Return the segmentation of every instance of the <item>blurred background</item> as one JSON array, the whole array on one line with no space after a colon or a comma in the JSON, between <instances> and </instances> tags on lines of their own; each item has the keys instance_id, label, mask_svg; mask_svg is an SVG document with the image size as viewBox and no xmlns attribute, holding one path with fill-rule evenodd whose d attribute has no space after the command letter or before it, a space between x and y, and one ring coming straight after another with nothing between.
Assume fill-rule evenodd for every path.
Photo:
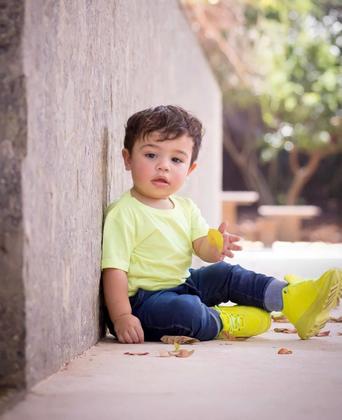
<instances>
[{"instance_id":1,"label":"blurred background","mask_svg":"<svg viewBox=\"0 0 342 420\"><path fill-rule=\"evenodd\" d=\"M282 0L181 0L185 13L195 34L198 38L221 87L223 99L223 160L222 201L223 217L229 219L231 229L247 239L271 245L275 240L342 242L342 83L341 60L342 34L342 3L338 0Z\"/></svg>"}]
</instances>

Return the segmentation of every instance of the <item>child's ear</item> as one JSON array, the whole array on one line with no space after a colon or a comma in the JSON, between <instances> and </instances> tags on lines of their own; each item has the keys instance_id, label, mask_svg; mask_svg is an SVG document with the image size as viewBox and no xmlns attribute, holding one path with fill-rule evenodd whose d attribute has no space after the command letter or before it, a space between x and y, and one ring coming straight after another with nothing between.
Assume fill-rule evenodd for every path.
<instances>
[{"instance_id":1,"label":"child's ear","mask_svg":"<svg viewBox=\"0 0 342 420\"><path fill-rule=\"evenodd\" d=\"M130 170L131 168L131 158L130 153L128 149L124 148L123 150L122 148L122 155L124 162L125 168L126 170Z\"/></svg>"},{"instance_id":2,"label":"child's ear","mask_svg":"<svg viewBox=\"0 0 342 420\"><path fill-rule=\"evenodd\" d=\"M188 170L187 176L188 175L190 175L191 171L192 173L194 169L195 170L197 166L197 163L195 162L193 162L190 166Z\"/></svg>"}]
</instances>

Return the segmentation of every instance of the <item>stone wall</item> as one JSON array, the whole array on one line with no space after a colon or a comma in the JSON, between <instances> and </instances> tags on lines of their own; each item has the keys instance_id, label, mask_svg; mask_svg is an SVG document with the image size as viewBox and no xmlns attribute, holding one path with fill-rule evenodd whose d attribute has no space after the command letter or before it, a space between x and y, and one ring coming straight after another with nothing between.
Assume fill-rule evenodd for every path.
<instances>
[{"instance_id":1,"label":"stone wall","mask_svg":"<svg viewBox=\"0 0 342 420\"><path fill-rule=\"evenodd\" d=\"M63 364L95 343L99 336L99 295L101 231L104 206L131 186L129 174L125 172L121 159L121 152L125 121L135 111L160 104L178 104L191 111L202 120L206 128L206 134L199 160L199 169L191 176L184 191L195 199L212 225L219 223L219 192L221 184L221 98L216 82L176 0L100 0L96 1L26 0L21 55L17 60L23 67L18 79L25 80L19 99L27 105L27 113L20 126L25 140L19 151L26 150L26 155L16 173L18 192L20 234L7 256L9 263L21 270L21 276L17 275L18 293L26 297L19 302L19 313L25 313L25 358L27 387L55 371Z\"/></svg>"},{"instance_id":2,"label":"stone wall","mask_svg":"<svg viewBox=\"0 0 342 420\"><path fill-rule=\"evenodd\" d=\"M23 226L21 174L21 162L26 153L26 103L25 86L21 53L21 39L24 17L24 5L22 1L1 0L0 5L0 153L0 401L3 390L25 386L25 305L22 270L23 266Z\"/></svg>"}]
</instances>

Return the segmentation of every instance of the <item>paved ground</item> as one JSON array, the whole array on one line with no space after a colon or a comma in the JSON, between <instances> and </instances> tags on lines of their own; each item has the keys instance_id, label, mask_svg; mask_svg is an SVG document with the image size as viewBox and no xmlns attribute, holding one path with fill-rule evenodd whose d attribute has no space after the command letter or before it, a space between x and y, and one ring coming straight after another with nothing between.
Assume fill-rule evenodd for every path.
<instances>
[{"instance_id":1,"label":"paved ground","mask_svg":"<svg viewBox=\"0 0 342 420\"><path fill-rule=\"evenodd\" d=\"M250 419L305 420L340 419L342 415L342 336L337 335L342 329L342 323L329 323L325 329L330 329L330 336L301 341L293 334L280 334L272 331L243 342L229 342L213 341L180 347L196 350L189 358L159 358L159 350L172 350L173 346L160 343L147 343L140 345L121 345L110 339L99 343L56 374L34 387L23 401L10 411L3 415L2 420L78 420L111 419L136 420L169 420L192 418L197 419ZM294 353L289 355L278 355L277 350L282 347L290 348ZM150 352L144 356L133 356L123 355L127 351ZM276 323L273 327L284 327L290 325ZM334 314L342 315L341 310Z\"/></svg>"},{"instance_id":2,"label":"paved ground","mask_svg":"<svg viewBox=\"0 0 342 420\"><path fill-rule=\"evenodd\" d=\"M291 325L276 323L268 333L242 342L228 342L214 341L181 347L196 350L191 357L182 359L174 357L166 358L159 357L159 350L172 350L173 346L160 343L146 343L142 345L122 345L110 339L101 342L73 361L59 372L35 386L19 404L2 416L1 420L92 420L96 419L107 420L183 420L189 418L200 420L222 419L263 420L335 420L342 418L342 334L342 323L329 323L323 330L330 330L330 336L301 341L295 334L281 334L273 332L273 327L286 327ZM316 277L329 267L342 267L340 248L328 248L327 252L305 245L300 249L281 248L271 251L238 253L234 262L274 276L282 277L288 271L308 277ZM145 356L124 356L125 351L148 352ZM289 355L278 355L277 350L284 346L294 352ZM342 316L342 306L333 315Z\"/></svg>"}]
</instances>

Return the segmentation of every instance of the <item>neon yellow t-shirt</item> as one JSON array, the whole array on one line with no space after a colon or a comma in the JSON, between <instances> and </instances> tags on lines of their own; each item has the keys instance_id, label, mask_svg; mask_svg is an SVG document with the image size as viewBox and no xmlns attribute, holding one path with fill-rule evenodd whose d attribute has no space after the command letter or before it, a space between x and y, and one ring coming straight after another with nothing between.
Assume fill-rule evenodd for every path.
<instances>
[{"instance_id":1,"label":"neon yellow t-shirt","mask_svg":"<svg viewBox=\"0 0 342 420\"><path fill-rule=\"evenodd\" d=\"M107 209L103 232L102 269L109 268L115 268L127 272L128 278L128 288L129 296L133 296L139 288L146 290L154 291L174 287L184 282L189 275L189 268L191 264L193 250L191 242L208 234L208 226L197 206L189 199L176 196L170 197L174 205L173 209L158 209L145 205L132 196L129 190L119 200L111 204Z\"/></svg>"}]
</instances>

